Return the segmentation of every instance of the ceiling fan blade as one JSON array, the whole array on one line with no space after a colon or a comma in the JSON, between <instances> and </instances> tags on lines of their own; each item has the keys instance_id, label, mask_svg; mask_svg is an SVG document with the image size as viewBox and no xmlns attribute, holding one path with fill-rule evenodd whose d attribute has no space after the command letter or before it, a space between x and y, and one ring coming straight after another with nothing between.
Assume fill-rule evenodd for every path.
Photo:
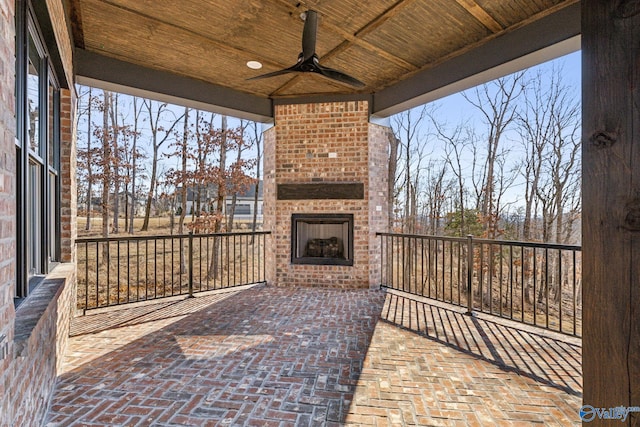
<instances>
[{"instance_id":1,"label":"ceiling fan blade","mask_svg":"<svg viewBox=\"0 0 640 427\"><path fill-rule=\"evenodd\" d=\"M357 79L337 70L316 64L317 72L322 75L331 79L344 83L348 84L355 87L364 87L365 85L364 83Z\"/></svg>"},{"instance_id":2,"label":"ceiling fan blade","mask_svg":"<svg viewBox=\"0 0 640 427\"><path fill-rule=\"evenodd\" d=\"M292 69L294 67L289 67L291 68L288 68L260 75L246 79L247 80L256 80L266 78L273 77L290 73L297 71Z\"/></svg>"},{"instance_id":3,"label":"ceiling fan blade","mask_svg":"<svg viewBox=\"0 0 640 427\"><path fill-rule=\"evenodd\" d=\"M317 12L308 9L305 13L306 17L305 18L303 33L302 38L302 49L303 61L305 61L312 57L315 53L316 44L317 28Z\"/></svg>"},{"instance_id":4,"label":"ceiling fan blade","mask_svg":"<svg viewBox=\"0 0 640 427\"><path fill-rule=\"evenodd\" d=\"M305 13L305 20L302 38L302 51L299 56L296 64L288 68L277 71L263 74L246 80L254 80L272 77L294 72L306 73L310 72L319 74L336 81L356 87L363 87L366 85L357 79L337 70L330 68L321 66L318 62L318 58L315 52L317 31L317 12L308 9Z\"/></svg>"}]
</instances>

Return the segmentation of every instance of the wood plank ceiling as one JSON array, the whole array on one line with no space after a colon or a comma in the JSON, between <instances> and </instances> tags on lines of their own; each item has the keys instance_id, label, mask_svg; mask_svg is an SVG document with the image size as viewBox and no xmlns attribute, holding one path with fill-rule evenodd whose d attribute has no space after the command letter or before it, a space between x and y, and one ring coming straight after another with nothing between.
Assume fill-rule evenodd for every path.
<instances>
[{"instance_id":1,"label":"wood plank ceiling","mask_svg":"<svg viewBox=\"0 0 640 427\"><path fill-rule=\"evenodd\" d=\"M368 93L375 93L545 17L575 4L577 0L414 0L243 0L67 0L76 48L143 67L191 78L255 96L273 99L314 95ZM291 74L261 80L247 81L250 77L288 67L294 64L301 49L301 39L304 23L300 16L307 8L318 12L317 52L321 64L349 74L365 83L364 88L355 88L311 73ZM258 71L247 68L246 63L253 60L265 65Z\"/></svg>"}]
</instances>

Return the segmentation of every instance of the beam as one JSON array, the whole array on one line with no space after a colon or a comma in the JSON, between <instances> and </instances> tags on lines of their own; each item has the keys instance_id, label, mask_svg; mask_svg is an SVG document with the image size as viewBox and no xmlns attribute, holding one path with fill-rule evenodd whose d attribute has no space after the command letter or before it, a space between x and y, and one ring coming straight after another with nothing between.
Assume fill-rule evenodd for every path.
<instances>
[{"instance_id":1,"label":"beam","mask_svg":"<svg viewBox=\"0 0 640 427\"><path fill-rule=\"evenodd\" d=\"M354 44L374 53L392 63L409 71L414 71L419 70L417 66L391 53L368 42L363 39L349 33L338 26L321 20L320 26L338 34L348 42Z\"/></svg>"},{"instance_id":2,"label":"beam","mask_svg":"<svg viewBox=\"0 0 640 427\"><path fill-rule=\"evenodd\" d=\"M635 0L582 0L583 59L582 70L583 125L582 170L583 209L582 218L583 319L583 403L596 408L640 406L640 66L638 50L640 46L640 3ZM631 412L626 420L600 421L598 415L588 409L582 419L588 423L592 415L596 425L612 425L635 426L640 424L640 412Z\"/></svg>"},{"instance_id":3,"label":"beam","mask_svg":"<svg viewBox=\"0 0 640 427\"><path fill-rule=\"evenodd\" d=\"M559 9L554 12L511 31L506 31L497 35L489 41L478 46L474 46L464 53L449 59L439 64L423 70L406 79L384 89L374 95L373 113L380 116L388 116L460 91L567 53L579 49L580 21L580 3L576 2L569 6Z\"/></svg>"},{"instance_id":4,"label":"beam","mask_svg":"<svg viewBox=\"0 0 640 427\"><path fill-rule=\"evenodd\" d=\"M493 33L497 33L503 30L503 27L485 10L473 0L456 0L456 2L466 10L470 14L477 20Z\"/></svg>"},{"instance_id":5,"label":"beam","mask_svg":"<svg viewBox=\"0 0 640 427\"><path fill-rule=\"evenodd\" d=\"M272 120L272 103L270 99L256 96L206 82L166 72L143 67L80 49L76 49L75 54L77 81L78 83L138 96L142 96L236 117L262 122L268 122Z\"/></svg>"}]
</instances>

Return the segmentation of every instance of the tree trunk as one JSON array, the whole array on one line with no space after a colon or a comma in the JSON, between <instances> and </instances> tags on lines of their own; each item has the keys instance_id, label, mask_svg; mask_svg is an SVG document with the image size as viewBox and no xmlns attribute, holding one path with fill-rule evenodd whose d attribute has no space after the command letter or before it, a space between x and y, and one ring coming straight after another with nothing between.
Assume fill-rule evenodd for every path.
<instances>
[{"instance_id":1,"label":"tree trunk","mask_svg":"<svg viewBox=\"0 0 640 427\"><path fill-rule=\"evenodd\" d=\"M158 147L154 144L153 150L152 167L152 171L150 177L150 182L149 193L148 191L145 207L145 211L143 224L140 231L147 231L149 226L151 207L152 203L156 185L157 164L158 156Z\"/></svg>"},{"instance_id":2,"label":"tree trunk","mask_svg":"<svg viewBox=\"0 0 640 427\"><path fill-rule=\"evenodd\" d=\"M219 168L220 174L217 190L216 213L217 217L214 224L214 233L219 233L221 229L223 214L223 209L226 192L226 181L225 176L227 143L226 139L227 129L227 117L223 115L221 118L221 126L222 136L220 146ZM221 242L219 237L214 237L213 248L213 255L207 277L215 279L218 277L219 261L224 266L224 261L222 259ZM218 255L220 252L220 260Z\"/></svg>"},{"instance_id":3,"label":"tree trunk","mask_svg":"<svg viewBox=\"0 0 640 427\"><path fill-rule=\"evenodd\" d=\"M227 222L226 231L230 233L233 229L235 212L237 200L237 192L234 192L232 196L231 205L227 217ZM237 151L236 164L240 164L242 152L243 147L242 140L238 143ZM245 126L243 121L241 121L242 137L244 139L244 126Z\"/></svg>"},{"instance_id":4,"label":"tree trunk","mask_svg":"<svg viewBox=\"0 0 640 427\"><path fill-rule=\"evenodd\" d=\"M87 231L91 229L92 211L92 188L94 179L92 169L92 155L91 142L92 138L91 123L92 97L92 89L89 87L89 95L87 111L88 111L87 126L87 174L87 186L86 219L85 230Z\"/></svg>"},{"instance_id":5,"label":"tree trunk","mask_svg":"<svg viewBox=\"0 0 640 427\"><path fill-rule=\"evenodd\" d=\"M188 155L187 151L188 141L188 129L189 109L185 106L183 134L183 139L181 147L181 180L182 182L180 194L181 200L181 207L178 228L178 232L180 235L184 234L184 223L186 215L187 190L188 180L186 179L187 173L187 159ZM180 273L182 274L186 273L186 265L185 254L186 250L179 251L181 255L180 266ZM172 216L173 218L173 211Z\"/></svg>"},{"instance_id":6,"label":"tree trunk","mask_svg":"<svg viewBox=\"0 0 640 427\"><path fill-rule=\"evenodd\" d=\"M108 128L109 124L109 119L110 93L106 91L103 91L104 100L103 111L103 121L102 144L103 153L102 154L103 179L102 198L102 237L109 237L109 215L110 193L111 173L110 169L111 151ZM108 247L109 243L105 242L103 245L103 263L108 265L109 261L108 256Z\"/></svg>"},{"instance_id":7,"label":"tree trunk","mask_svg":"<svg viewBox=\"0 0 640 427\"><path fill-rule=\"evenodd\" d=\"M259 204L260 175L261 167L261 158L260 135L258 135L258 128L256 123L254 123L254 128L257 154L256 173L256 182L254 190L255 191L254 198L253 216L252 225L252 233L255 233L257 224L257 219ZM251 237L251 244L255 243L253 234Z\"/></svg>"},{"instance_id":8,"label":"tree trunk","mask_svg":"<svg viewBox=\"0 0 640 427\"><path fill-rule=\"evenodd\" d=\"M139 113L137 107L137 97L133 97L134 121L134 129L132 149L132 172L131 195L131 211L129 219L129 234L134 234L134 220L137 201L136 194L136 185L137 163L137 156L138 122Z\"/></svg>"},{"instance_id":9,"label":"tree trunk","mask_svg":"<svg viewBox=\"0 0 640 427\"><path fill-rule=\"evenodd\" d=\"M117 120L118 108L118 96L116 93L115 98L115 102L111 103L109 111L111 120L111 126L113 133L112 138L113 150L112 148L113 170L114 195L113 206L113 233L117 234L119 231L120 187L120 157L118 148L119 128Z\"/></svg>"},{"instance_id":10,"label":"tree trunk","mask_svg":"<svg viewBox=\"0 0 640 427\"><path fill-rule=\"evenodd\" d=\"M178 233L183 235L184 231L184 222L186 217L187 187L187 180L185 179L187 174L187 159L188 155L187 151L188 139L188 128L189 110L186 106L185 109L183 135L183 140L181 148L181 160L182 182L180 195L181 197L181 211L179 220Z\"/></svg>"},{"instance_id":11,"label":"tree trunk","mask_svg":"<svg viewBox=\"0 0 640 427\"><path fill-rule=\"evenodd\" d=\"M158 134L159 130L158 123L162 114L166 109L167 104L166 103L159 106L155 118L152 111L151 101L147 102L144 100L149 116L152 140L153 155L152 164L152 171L150 179L150 186L145 207L145 215L141 231L145 231L148 230L151 207L157 183L157 166L159 150L163 144L167 141L168 137L172 134L174 128L183 116L176 118L168 129L163 129L164 135L161 140L158 141Z\"/></svg>"},{"instance_id":12,"label":"tree trunk","mask_svg":"<svg viewBox=\"0 0 640 427\"><path fill-rule=\"evenodd\" d=\"M221 126L222 138L220 146L220 154L219 163L220 177L217 188L217 193L216 212L219 218L216 224L215 232L220 232L222 219L224 210L224 206L226 195L226 189L227 183L225 171L226 171L227 137L227 116L222 116Z\"/></svg>"},{"instance_id":13,"label":"tree trunk","mask_svg":"<svg viewBox=\"0 0 640 427\"><path fill-rule=\"evenodd\" d=\"M392 233L394 224L395 186L398 161L398 147L401 141L390 131L388 135L390 149L388 175L388 186L387 190L388 194L388 231Z\"/></svg>"}]
</instances>

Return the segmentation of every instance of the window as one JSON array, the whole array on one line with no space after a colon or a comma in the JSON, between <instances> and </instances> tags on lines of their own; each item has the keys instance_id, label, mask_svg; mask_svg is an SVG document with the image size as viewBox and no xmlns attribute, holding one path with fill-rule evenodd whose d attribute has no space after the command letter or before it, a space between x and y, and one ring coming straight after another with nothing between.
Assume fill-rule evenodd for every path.
<instances>
[{"instance_id":1,"label":"window","mask_svg":"<svg viewBox=\"0 0 640 427\"><path fill-rule=\"evenodd\" d=\"M35 18L29 3L18 1L16 5L16 124L17 227L17 282L16 297L21 298L28 296L29 292L51 268L52 264L59 260L59 237L60 233L59 196L60 96L59 87Z\"/></svg>"},{"instance_id":2,"label":"window","mask_svg":"<svg viewBox=\"0 0 640 427\"><path fill-rule=\"evenodd\" d=\"M251 205L247 204L236 204L234 214L237 215L247 215L251 214ZM231 203L227 203L227 212L231 212L232 205Z\"/></svg>"},{"instance_id":3,"label":"window","mask_svg":"<svg viewBox=\"0 0 640 427\"><path fill-rule=\"evenodd\" d=\"M61 221L60 214L60 180L59 176L60 162L60 91L54 80L50 77L48 98L49 106L49 123L48 130L49 134L48 143L48 192L47 196L49 204L48 217L49 221L48 236L49 234L48 261L49 267L60 259L60 225Z\"/></svg>"}]
</instances>

